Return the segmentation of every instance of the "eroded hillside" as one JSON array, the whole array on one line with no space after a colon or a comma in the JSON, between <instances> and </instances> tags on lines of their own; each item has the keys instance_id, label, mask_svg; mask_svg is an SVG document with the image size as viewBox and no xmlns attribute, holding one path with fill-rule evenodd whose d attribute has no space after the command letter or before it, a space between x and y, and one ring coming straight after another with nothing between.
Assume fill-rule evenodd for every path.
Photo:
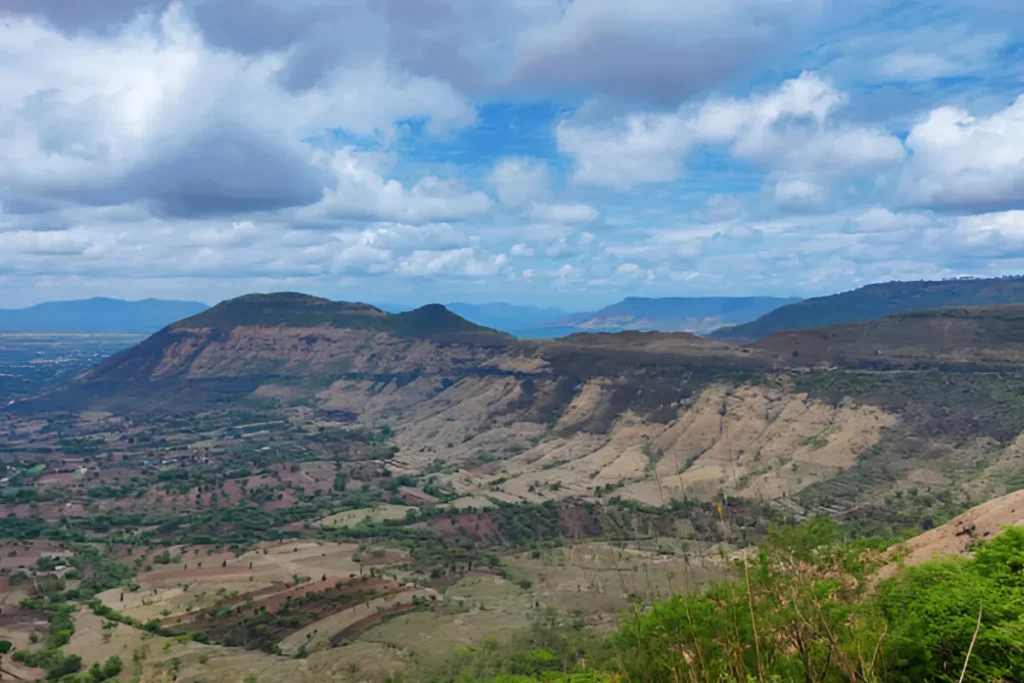
<instances>
[{"instance_id":1,"label":"eroded hillside","mask_svg":"<svg viewBox=\"0 0 1024 683\"><path fill-rule=\"evenodd\" d=\"M819 510L856 519L926 514L955 504L933 496L956 488L958 505L1001 494L1024 476L1014 444L1024 427L1020 397L1024 381L1013 372L991 373L993 365L1008 369L1018 354L1018 308L964 309L905 314L878 321L776 335L749 349L684 333L584 334L546 342L520 342L468 322L437 305L394 316L369 306L285 294L242 297L170 326L133 349L113 357L27 408L82 407L143 415L146 411L197 413L212 405L251 405L305 429L345 426L390 430L392 458L383 465L397 474L428 475L468 504L578 498L605 500L615 497L655 505L686 498L709 500L725 494L778 502L800 515Z\"/></svg>"}]
</instances>

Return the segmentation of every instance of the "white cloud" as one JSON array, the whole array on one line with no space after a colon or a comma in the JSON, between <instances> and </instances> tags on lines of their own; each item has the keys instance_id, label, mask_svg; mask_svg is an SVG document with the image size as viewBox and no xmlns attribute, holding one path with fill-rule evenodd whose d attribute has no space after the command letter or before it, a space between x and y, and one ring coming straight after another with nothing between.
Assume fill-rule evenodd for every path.
<instances>
[{"instance_id":1,"label":"white cloud","mask_svg":"<svg viewBox=\"0 0 1024 683\"><path fill-rule=\"evenodd\" d=\"M508 258L503 254L492 255L480 254L472 248L466 248L440 251L417 250L413 252L398 265L398 273L405 276L414 277L448 276L459 277L484 277L493 276L503 272L508 267Z\"/></svg>"},{"instance_id":2,"label":"white cloud","mask_svg":"<svg viewBox=\"0 0 1024 683\"><path fill-rule=\"evenodd\" d=\"M672 114L633 114L610 125L592 125L563 120L556 128L556 138L561 152L575 159L574 181L626 190L641 184L674 180L681 175L684 158L698 145L729 145L734 156L771 170L793 174L815 174L832 177L866 172L900 162L905 154L899 139L872 128L832 123L833 114L844 106L848 98L816 73L803 73L798 78L785 81L776 91L741 99L712 98L698 108L684 107Z\"/></svg>"},{"instance_id":3,"label":"white cloud","mask_svg":"<svg viewBox=\"0 0 1024 683\"><path fill-rule=\"evenodd\" d=\"M518 243L509 248L509 255L517 257L532 257L536 251L533 248L526 244L522 243Z\"/></svg>"},{"instance_id":4,"label":"white cloud","mask_svg":"<svg viewBox=\"0 0 1024 683\"><path fill-rule=\"evenodd\" d=\"M313 151L299 140L337 127L363 134L390 133L396 120L423 117L436 129L473 123L476 114L466 99L440 80L397 72L376 61L333 70L312 88L296 93L282 88L281 77L289 58L285 50L250 56L211 47L181 6L174 4L159 16L143 15L109 33L69 37L40 22L14 15L0 23L0 42L4 87L0 93L0 183L16 196L65 199L95 205L151 200L162 211L180 216L281 208L315 201L327 181L322 169L312 163Z\"/></svg>"},{"instance_id":5,"label":"white cloud","mask_svg":"<svg viewBox=\"0 0 1024 683\"><path fill-rule=\"evenodd\" d=\"M961 217L958 221L957 233L966 246L976 246L993 243L999 246L1013 245L1018 248L1024 243L1024 209L1002 212L997 212L972 216Z\"/></svg>"},{"instance_id":6,"label":"white cloud","mask_svg":"<svg viewBox=\"0 0 1024 683\"><path fill-rule=\"evenodd\" d=\"M627 190L642 184L675 180L681 173L682 161L692 142L692 138L684 122L677 115L633 114L611 126L582 124L571 121L562 121L556 126L555 133L559 151L575 160L574 182L604 186L619 190Z\"/></svg>"},{"instance_id":7,"label":"white cloud","mask_svg":"<svg viewBox=\"0 0 1024 683\"><path fill-rule=\"evenodd\" d=\"M962 23L941 27L921 23L911 32L900 32L890 37L896 49L883 55L878 62L879 71L884 78L909 81L926 81L934 79L977 72L990 64L996 52L1008 42L1008 36L1002 33L980 31ZM875 49L886 49L887 44L879 45L875 43Z\"/></svg>"},{"instance_id":8,"label":"white cloud","mask_svg":"<svg viewBox=\"0 0 1024 683\"><path fill-rule=\"evenodd\" d=\"M488 183L494 187L502 203L511 207L521 207L529 202L543 197L548 194L550 182L550 169L542 162L524 157L504 158L496 164L487 178Z\"/></svg>"},{"instance_id":9,"label":"white cloud","mask_svg":"<svg viewBox=\"0 0 1024 683\"><path fill-rule=\"evenodd\" d=\"M555 223L583 223L595 221L599 216L598 211L588 204L547 204L535 203L530 206L528 214L530 218L537 221Z\"/></svg>"},{"instance_id":10,"label":"white cloud","mask_svg":"<svg viewBox=\"0 0 1024 683\"><path fill-rule=\"evenodd\" d=\"M859 233L888 233L920 228L929 226L932 222L927 216L913 213L895 213L883 207L874 207L853 217L850 222L846 232Z\"/></svg>"},{"instance_id":11,"label":"white cloud","mask_svg":"<svg viewBox=\"0 0 1024 683\"><path fill-rule=\"evenodd\" d=\"M820 207L827 203L828 197L827 189L818 184L799 179L788 179L777 182L774 187L773 193L776 204L782 207L803 209Z\"/></svg>"},{"instance_id":12,"label":"white cloud","mask_svg":"<svg viewBox=\"0 0 1024 683\"><path fill-rule=\"evenodd\" d=\"M326 189L321 201L315 205L300 209L297 215L301 220L314 221L321 219L377 220L418 223L446 220L458 220L485 214L492 208L492 202L484 192L469 191L457 183L427 176L408 189L396 180L386 180L363 162L352 149L346 148L335 152L330 164L336 182L335 187Z\"/></svg>"},{"instance_id":13,"label":"white cloud","mask_svg":"<svg viewBox=\"0 0 1024 683\"><path fill-rule=\"evenodd\" d=\"M370 274L385 273L393 270L393 256L392 251L378 248L366 243L355 243L338 251L331 260L332 272L348 274Z\"/></svg>"},{"instance_id":14,"label":"white cloud","mask_svg":"<svg viewBox=\"0 0 1024 683\"><path fill-rule=\"evenodd\" d=\"M911 129L906 142L913 155L902 179L902 189L911 202L939 208L978 211L1024 206L1024 94L1010 106L987 117L975 117L965 110L952 107L943 107L933 110L926 118Z\"/></svg>"},{"instance_id":15,"label":"white cloud","mask_svg":"<svg viewBox=\"0 0 1024 683\"><path fill-rule=\"evenodd\" d=\"M557 278L562 281L569 281L577 279L581 276L581 270L578 268L570 264L564 264L556 270L556 274Z\"/></svg>"}]
</instances>

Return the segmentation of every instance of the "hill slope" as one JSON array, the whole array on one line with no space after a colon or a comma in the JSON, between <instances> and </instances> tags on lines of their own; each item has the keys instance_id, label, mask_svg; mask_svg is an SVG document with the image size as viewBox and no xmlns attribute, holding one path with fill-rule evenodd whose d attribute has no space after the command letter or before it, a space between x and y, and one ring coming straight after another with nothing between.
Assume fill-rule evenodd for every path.
<instances>
[{"instance_id":1,"label":"hill slope","mask_svg":"<svg viewBox=\"0 0 1024 683\"><path fill-rule=\"evenodd\" d=\"M296 293L252 294L227 301L165 327L136 346L104 360L63 387L23 406L64 407L100 406L121 410L190 410L208 401L248 395L275 378L311 390L327 378L358 370L366 373L395 375L482 361L492 347L500 349L513 341L510 336L472 324L437 304L398 314L389 314L366 304L333 301ZM437 352L441 346L451 347L446 353Z\"/></svg>"},{"instance_id":2,"label":"hill slope","mask_svg":"<svg viewBox=\"0 0 1024 683\"><path fill-rule=\"evenodd\" d=\"M199 313L208 307L204 304L196 302L150 299L131 301L107 298L94 298L83 300L48 302L21 309L0 309L0 332L67 333L127 333L146 334L154 332L179 319Z\"/></svg>"},{"instance_id":3,"label":"hill slope","mask_svg":"<svg viewBox=\"0 0 1024 683\"><path fill-rule=\"evenodd\" d=\"M1024 304L1010 304L1001 306L935 309L894 314L878 320L772 333L752 346L795 364L825 363L850 367L886 367L971 365L976 367L995 366L1015 366L1024 363Z\"/></svg>"},{"instance_id":4,"label":"hill slope","mask_svg":"<svg viewBox=\"0 0 1024 683\"><path fill-rule=\"evenodd\" d=\"M621 330L707 332L728 325L734 325L750 321L779 307L800 300L793 298L761 297L678 297L658 298L628 297L620 302L590 313L578 313L542 324L549 328L569 327L579 331L617 331Z\"/></svg>"},{"instance_id":5,"label":"hill slope","mask_svg":"<svg viewBox=\"0 0 1024 683\"><path fill-rule=\"evenodd\" d=\"M904 282L892 282L870 285L847 292L809 299L776 309L751 322L717 330L711 336L721 339L756 340L778 331L810 328L877 319L890 314L914 310L961 306L982 306L1024 302L1024 277L1009 278Z\"/></svg>"},{"instance_id":6,"label":"hill slope","mask_svg":"<svg viewBox=\"0 0 1024 683\"><path fill-rule=\"evenodd\" d=\"M712 499L725 494L775 502L797 514L828 513L885 524L890 531L930 519L949 519L969 492L973 502L1008 492L1012 482L1024 481L1024 409L1024 372L1016 371L1023 307L933 311L829 329L780 334L748 349L686 333L576 334L559 340L523 342L471 324L437 305L395 316L362 304L341 303L293 294L243 296L163 329L135 348L105 360L59 390L11 406L11 412L69 409L113 410L143 421L175 415L242 408L305 427L331 422L390 428L395 452L386 467L400 473L436 472L439 483L476 502L619 497L657 506L672 499ZM891 498L915 488L928 494Z\"/></svg>"},{"instance_id":7,"label":"hill slope","mask_svg":"<svg viewBox=\"0 0 1024 683\"><path fill-rule=\"evenodd\" d=\"M976 542L995 537L1006 527L1024 524L1024 489L988 501L971 509L946 523L908 540L901 545L907 552L902 558L904 564L913 565L941 556L967 555ZM891 574L893 568L889 567L885 574Z\"/></svg>"}]
</instances>

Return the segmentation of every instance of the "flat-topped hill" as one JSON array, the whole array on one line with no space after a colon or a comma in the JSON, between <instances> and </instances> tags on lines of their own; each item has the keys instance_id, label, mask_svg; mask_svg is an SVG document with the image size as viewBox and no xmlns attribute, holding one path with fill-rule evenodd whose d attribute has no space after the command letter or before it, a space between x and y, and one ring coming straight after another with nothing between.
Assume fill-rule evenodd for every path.
<instances>
[{"instance_id":1,"label":"flat-topped hill","mask_svg":"<svg viewBox=\"0 0 1024 683\"><path fill-rule=\"evenodd\" d=\"M868 285L855 290L809 299L772 310L754 321L714 331L711 336L725 340L757 340L779 331L813 328L878 319L895 313L936 308L986 306L1017 303L1024 304L1024 277L1005 277L988 279L964 279L933 281L890 282Z\"/></svg>"}]
</instances>

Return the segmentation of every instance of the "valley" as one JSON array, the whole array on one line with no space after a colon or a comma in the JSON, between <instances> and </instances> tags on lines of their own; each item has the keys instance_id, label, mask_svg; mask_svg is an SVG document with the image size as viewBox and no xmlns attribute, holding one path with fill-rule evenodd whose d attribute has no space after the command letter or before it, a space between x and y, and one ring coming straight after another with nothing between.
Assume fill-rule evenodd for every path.
<instances>
[{"instance_id":1,"label":"valley","mask_svg":"<svg viewBox=\"0 0 1024 683\"><path fill-rule=\"evenodd\" d=\"M486 651L548 641L551 628L571 634L577 648L616 631L624 610L690 593L732 576L736 557L773 537L773 529L830 517L851 538L895 538L941 525L972 506L1024 488L1024 373L1018 371L1017 307L946 309L829 328L779 333L743 347L684 333L625 332L526 342L470 323L437 305L399 314L292 293L233 299L169 326L138 344L16 400L0 413L3 477L0 483L0 626L22 654L0 667L23 678L118 661L133 680L451 680Z\"/></svg>"}]
</instances>

